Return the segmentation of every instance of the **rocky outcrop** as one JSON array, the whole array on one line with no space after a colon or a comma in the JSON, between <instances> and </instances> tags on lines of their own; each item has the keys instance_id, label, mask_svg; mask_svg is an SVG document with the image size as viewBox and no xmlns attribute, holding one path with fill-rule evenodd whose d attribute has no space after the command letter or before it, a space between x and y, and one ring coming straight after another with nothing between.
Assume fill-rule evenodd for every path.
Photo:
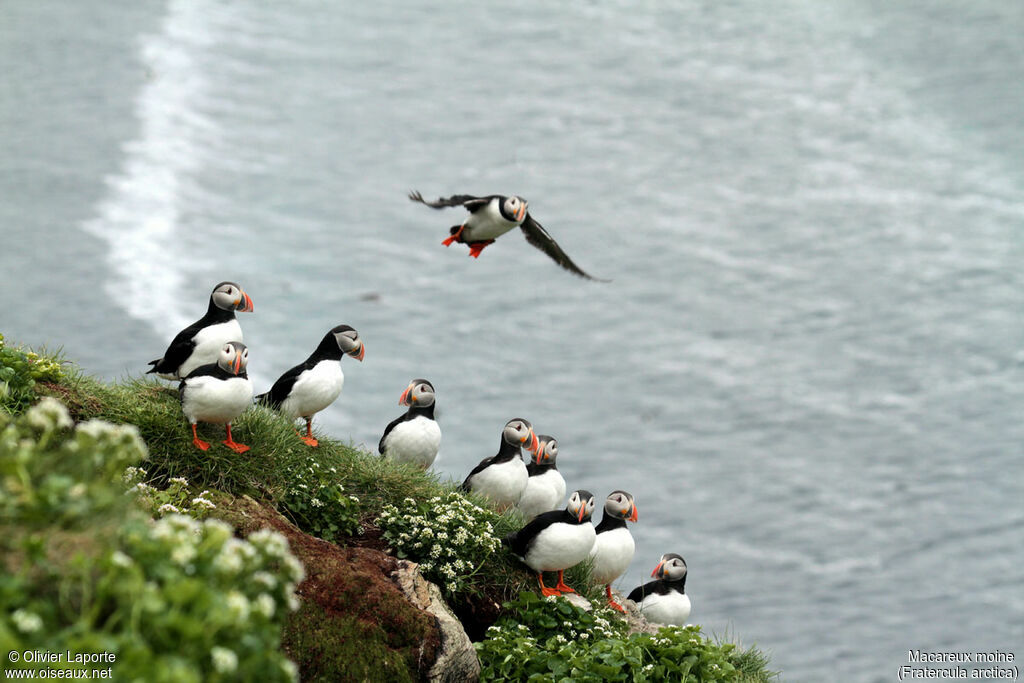
<instances>
[{"instance_id":1,"label":"rocky outcrop","mask_svg":"<svg viewBox=\"0 0 1024 683\"><path fill-rule=\"evenodd\" d=\"M304 533L270 507L246 496L217 500L217 514L234 525L242 536L261 528L271 528L285 535L293 552L305 566L306 578L296 590L302 602L298 611L289 616L281 646L299 667L301 680L473 680L472 666L479 676L479 665L471 644L467 645L473 661L468 660L465 633L459 639L457 624L451 624L438 589L390 555L370 548L343 548Z\"/></svg>"},{"instance_id":2,"label":"rocky outcrop","mask_svg":"<svg viewBox=\"0 0 1024 683\"><path fill-rule=\"evenodd\" d=\"M465 630L443 599L439 587L423 578L416 563L400 559L391 577L413 605L435 616L440 633L440 648L435 662L427 674L427 680L439 683L459 683L479 680L481 668L475 649Z\"/></svg>"}]
</instances>

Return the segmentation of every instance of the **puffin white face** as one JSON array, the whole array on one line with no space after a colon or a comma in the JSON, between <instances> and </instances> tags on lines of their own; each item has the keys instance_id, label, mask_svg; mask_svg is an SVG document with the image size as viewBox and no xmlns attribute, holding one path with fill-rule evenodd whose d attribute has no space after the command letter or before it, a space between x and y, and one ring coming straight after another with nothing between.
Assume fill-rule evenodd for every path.
<instances>
[{"instance_id":1,"label":"puffin white face","mask_svg":"<svg viewBox=\"0 0 1024 683\"><path fill-rule=\"evenodd\" d=\"M527 207L527 201L518 196L510 196L505 199L503 203L503 213L516 223L521 223L525 218Z\"/></svg>"},{"instance_id":2,"label":"puffin white face","mask_svg":"<svg viewBox=\"0 0 1024 683\"><path fill-rule=\"evenodd\" d=\"M432 405L435 400L435 391L433 385L428 381L424 379L414 379L410 383L401 396L399 402L402 405L426 407Z\"/></svg>"},{"instance_id":3,"label":"puffin white face","mask_svg":"<svg viewBox=\"0 0 1024 683\"><path fill-rule=\"evenodd\" d=\"M244 371L247 365L249 351L243 343L239 342L228 342L220 350L217 363L219 367L232 374L237 375Z\"/></svg>"},{"instance_id":4,"label":"puffin white face","mask_svg":"<svg viewBox=\"0 0 1024 683\"><path fill-rule=\"evenodd\" d=\"M567 511L581 522L590 518L593 512L595 503L593 494L585 490L578 490L573 492L569 500L567 507Z\"/></svg>"},{"instance_id":5,"label":"puffin white face","mask_svg":"<svg viewBox=\"0 0 1024 683\"><path fill-rule=\"evenodd\" d=\"M557 441L554 437L546 435L538 435L538 439L539 445L535 454L535 463L538 465L544 464L555 465L558 451L558 446Z\"/></svg>"},{"instance_id":6,"label":"puffin white face","mask_svg":"<svg viewBox=\"0 0 1024 683\"><path fill-rule=\"evenodd\" d=\"M673 553L667 553L662 556L659 563L650 576L672 581L678 581L687 575L687 566L684 559L680 555Z\"/></svg>"},{"instance_id":7,"label":"puffin white face","mask_svg":"<svg viewBox=\"0 0 1024 683\"><path fill-rule=\"evenodd\" d=\"M638 512L632 495L624 491L618 490L611 493L607 498L604 506L605 512L613 517L623 519L634 522L638 520Z\"/></svg>"},{"instance_id":8,"label":"puffin white face","mask_svg":"<svg viewBox=\"0 0 1024 683\"><path fill-rule=\"evenodd\" d=\"M513 445L525 448L532 453L535 453L539 447L539 441L533 430L531 423L525 419L517 418L508 422L503 431L503 437L505 441Z\"/></svg>"},{"instance_id":9,"label":"puffin white face","mask_svg":"<svg viewBox=\"0 0 1024 683\"><path fill-rule=\"evenodd\" d=\"M241 312L252 312L254 309L252 300L236 283L230 282L223 282L216 286L211 295L211 298L215 305L224 310L237 310Z\"/></svg>"},{"instance_id":10,"label":"puffin white face","mask_svg":"<svg viewBox=\"0 0 1024 683\"><path fill-rule=\"evenodd\" d=\"M365 354L365 347L356 330L346 325L336 327L332 330L338 345L342 352L355 358L361 362Z\"/></svg>"}]
</instances>

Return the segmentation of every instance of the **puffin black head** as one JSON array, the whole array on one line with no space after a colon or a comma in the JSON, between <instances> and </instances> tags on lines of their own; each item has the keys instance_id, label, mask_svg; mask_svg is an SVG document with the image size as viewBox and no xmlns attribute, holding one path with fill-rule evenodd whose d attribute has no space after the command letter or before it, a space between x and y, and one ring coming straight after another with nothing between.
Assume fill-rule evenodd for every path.
<instances>
[{"instance_id":1,"label":"puffin black head","mask_svg":"<svg viewBox=\"0 0 1024 683\"><path fill-rule=\"evenodd\" d=\"M245 344L236 341L224 344L219 353L217 364L220 368L234 375L239 375L246 369L249 353Z\"/></svg>"},{"instance_id":2,"label":"puffin black head","mask_svg":"<svg viewBox=\"0 0 1024 683\"><path fill-rule=\"evenodd\" d=\"M685 561L681 555L673 553L665 553L661 558L658 564L652 572L651 576L670 581L678 581L684 579L687 573L687 566Z\"/></svg>"},{"instance_id":3,"label":"puffin black head","mask_svg":"<svg viewBox=\"0 0 1024 683\"><path fill-rule=\"evenodd\" d=\"M604 506L605 513L615 518L636 522L638 518L638 512L632 495L625 491L617 490L611 493L606 499Z\"/></svg>"},{"instance_id":4,"label":"puffin black head","mask_svg":"<svg viewBox=\"0 0 1024 683\"><path fill-rule=\"evenodd\" d=\"M523 222L525 218L527 210L528 202L520 196L510 196L502 199L500 205L500 212L505 219L518 224Z\"/></svg>"},{"instance_id":5,"label":"puffin black head","mask_svg":"<svg viewBox=\"0 0 1024 683\"><path fill-rule=\"evenodd\" d=\"M242 312L252 312L254 308L252 300L241 288L238 284L228 281L217 284L211 294L211 303L218 308L225 310L236 310Z\"/></svg>"},{"instance_id":6,"label":"puffin black head","mask_svg":"<svg viewBox=\"0 0 1024 683\"><path fill-rule=\"evenodd\" d=\"M365 347L359 336L358 332L350 326L346 325L338 325L331 330L328 334L333 336L339 349L344 353L362 361L365 354Z\"/></svg>"},{"instance_id":7,"label":"puffin black head","mask_svg":"<svg viewBox=\"0 0 1024 683\"><path fill-rule=\"evenodd\" d=\"M538 447L535 453L535 463L538 465L555 465L558 451L558 446L557 441L553 436L545 435L537 435Z\"/></svg>"},{"instance_id":8,"label":"puffin black head","mask_svg":"<svg viewBox=\"0 0 1024 683\"><path fill-rule=\"evenodd\" d=\"M530 422L521 418L515 418L507 423L503 431L503 439L508 443L514 446L525 448L532 453L536 452L539 446L539 442Z\"/></svg>"},{"instance_id":9,"label":"puffin black head","mask_svg":"<svg viewBox=\"0 0 1024 683\"><path fill-rule=\"evenodd\" d=\"M593 494L585 490L577 490L571 495L566 510L581 523L590 519L593 512L595 503Z\"/></svg>"},{"instance_id":10,"label":"puffin black head","mask_svg":"<svg viewBox=\"0 0 1024 683\"><path fill-rule=\"evenodd\" d=\"M400 397L399 402L400 405L425 407L432 405L435 400L435 391L433 386L427 379L413 379L409 384Z\"/></svg>"}]
</instances>

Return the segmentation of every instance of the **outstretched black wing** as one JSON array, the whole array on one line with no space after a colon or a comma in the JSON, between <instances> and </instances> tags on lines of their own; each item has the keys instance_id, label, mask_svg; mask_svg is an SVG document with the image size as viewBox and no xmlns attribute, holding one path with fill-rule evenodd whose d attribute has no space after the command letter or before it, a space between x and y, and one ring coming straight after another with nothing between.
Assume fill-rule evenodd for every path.
<instances>
[{"instance_id":1,"label":"outstretched black wing","mask_svg":"<svg viewBox=\"0 0 1024 683\"><path fill-rule=\"evenodd\" d=\"M433 208L438 209L449 207L462 206L472 213L486 206L494 196L484 197L478 197L470 195L455 195L445 198L438 198L435 202L426 201L418 191L411 191L408 196L410 200L422 203Z\"/></svg>"},{"instance_id":2,"label":"outstretched black wing","mask_svg":"<svg viewBox=\"0 0 1024 683\"><path fill-rule=\"evenodd\" d=\"M583 278L608 282L589 275L575 264L542 226L528 213L520 227L528 242L545 253L563 268Z\"/></svg>"}]
</instances>

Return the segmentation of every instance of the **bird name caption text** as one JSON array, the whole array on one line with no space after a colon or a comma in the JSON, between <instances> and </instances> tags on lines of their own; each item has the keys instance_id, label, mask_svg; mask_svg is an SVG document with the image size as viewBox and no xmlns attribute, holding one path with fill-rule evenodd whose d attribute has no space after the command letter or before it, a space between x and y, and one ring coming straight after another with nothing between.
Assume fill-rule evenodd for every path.
<instances>
[{"instance_id":1,"label":"bird name caption text","mask_svg":"<svg viewBox=\"0 0 1024 683\"><path fill-rule=\"evenodd\" d=\"M31 650L10 650L7 655L7 661L18 668L5 669L5 679L15 678L42 679L112 679L112 667L100 668L85 668L90 664L112 664L116 662L116 654L109 652L98 652L76 653L69 650L61 651Z\"/></svg>"},{"instance_id":2,"label":"bird name caption text","mask_svg":"<svg viewBox=\"0 0 1024 683\"><path fill-rule=\"evenodd\" d=\"M908 663L900 666L898 670L899 681L924 679L939 680L1018 680L1019 670L1014 653L1000 650L988 651L936 651L908 650Z\"/></svg>"}]
</instances>

